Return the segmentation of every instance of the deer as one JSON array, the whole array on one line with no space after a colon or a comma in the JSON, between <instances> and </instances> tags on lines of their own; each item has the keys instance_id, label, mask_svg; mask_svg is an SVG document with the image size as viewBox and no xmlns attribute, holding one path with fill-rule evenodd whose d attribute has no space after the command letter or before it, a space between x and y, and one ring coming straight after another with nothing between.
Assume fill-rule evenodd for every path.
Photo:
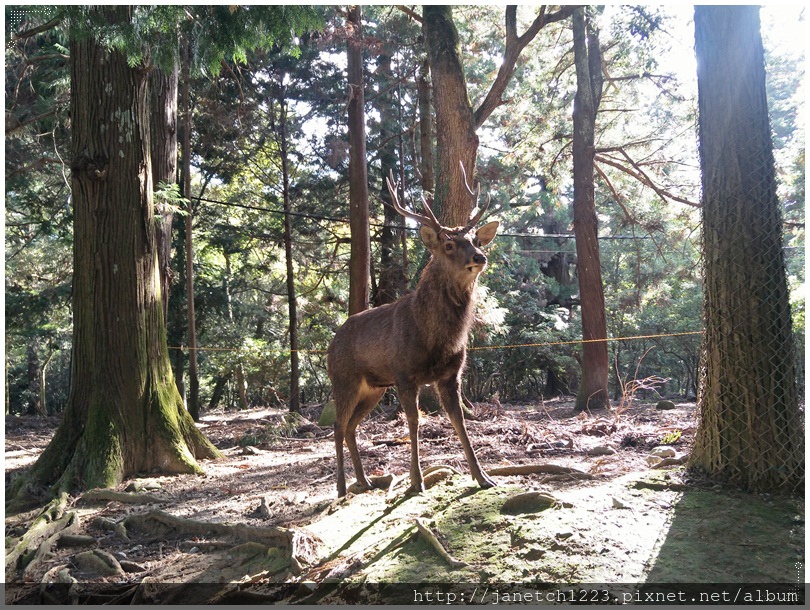
<instances>
[{"instance_id":1,"label":"deer","mask_svg":"<svg viewBox=\"0 0 810 610\"><path fill-rule=\"evenodd\" d=\"M489 201L472 216L465 226L445 227L439 223L424 194L421 198L424 214L408 211L400 203L397 195L399 184L394 182L393 174L385 179L394 209L401 215L418 223L420 239L432 255L414 290L394 302L354 314L337 330L327 350L327 371L331 381L336 409L334 435L337 457L337 497L346 496L343 443L348 447L358 485L364 492L373 486L364 472L356 440L356 429L363 419L370 414L387 389L394 386L406 417L410 439L410 487L406 493L421 493L425 489L419 459L419 388L432 383L461 443L471 474L482 490L496 485L481 467L469 439L462 408L461 380L466 358L468 335L474 320L477 279L486 266L487 258L482 248L495 238L499 224L496 220L475 228L489 205ZM466 189L477 207L481 186L473 193L462 164L461 169Z\"/></svg>"}]
</instances>

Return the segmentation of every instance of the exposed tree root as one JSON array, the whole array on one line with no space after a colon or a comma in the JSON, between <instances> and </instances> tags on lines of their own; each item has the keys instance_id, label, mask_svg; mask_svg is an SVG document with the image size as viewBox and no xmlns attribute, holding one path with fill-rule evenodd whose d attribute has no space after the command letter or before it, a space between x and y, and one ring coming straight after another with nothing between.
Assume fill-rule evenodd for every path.
<instances>
[{"instance_id":1,"label":"exposed tree root","mask_svg":"<svg viewBox=\"0 0 810 610\"><path fill-rule=\"evenodd\" d=\"M207 522L178 517L159 510L153 510L142 514L131 515L124 520L123 525L127 529L134 527L159 536L165 536L170 533L176 534L185 534L203 537L218 536L226 536L242 542L255 542L287 550L291 559L304 564L312 564L317 560L320 542L314 536L295 529L276 527L258 527L241 524L228 524Z\"/></svg>"},{"instance_id":2,"label":"exposed tree root","mask_svg":"<svg viewBox=\"0 0 810 610\"><path fill-rule=\"evenodd\" d=\"M560 478L584 479L595 479L594 475L585 472L574 468L552 464L525 464L521 465L512 465L487 469L487 475L504 476L513 476L539 474L561 475Z\"/></svg>"},{"instance_id":3,"label":"exposed tree root","mask_svg":"<svg viewBox=\"0 0 810 610\"><path fill-rule=\"evenodd\" d=\"M634 482L633 487L637 489L649 489L657 491L687 491L690 486L680 483L668 482L642 481Z\"/></svg>"},{"instance_id":4,"label":"exposed tree root","mask_svg":"<svg viewBox=\"0 0 810 610\"><path fill-rule=\"evenodd\" d=\"M664 458L650 467L657 469L672 466L678 465L682 465L686 463L690 455L682 455L684 456L672 458L674 457Z\"/></svg>"},{"instance_id":5,"label":"exposed tree root","mask_svg":"<svg viewBox=\"0 0 810 610\"><path fill-rule=\"evenodd\" d=\"M304 586L308 583L340 583L404 544L413 538L418 530L413 526L408 526L397 536L381 548L378 544L347 557L341 557L334 554L299 578L298 582ZM311 596L300 599L296 603L307 604L315 604L329 593L329 587L320 586Z\"/></svg>"},{"instance_id":6,"label":"exposed tree root","mask_svg":"<svg viewBox=\"0 0 810 610\"><path fill-rule=\"evenodd\" d=\"M128 504L140 504L161 503L167 501L152 494L119 492L109 489L94 489L87 492L80 497L79 501L88 503L113 501Z\"/></svg>"},{"instance_id":7,"label":"exposed tree root","mask_svg":"<svg viewBox=\"0 0 810 610\"><path fill-rule=\"evenodd\" d=\"M22 557L23 577L24 579L33 574L41 562L49 556L55 545L60 544L63 536L69 535L77 530L80 522L74 512L69 512L54 523L58 526L64 524L64 527L61 527L51 535L41 542Z\"/></svg>"},{"instance_id":8,"label":"exposed tree root","mask_svg":"<svg viewBox=\"0 0 810 610\"><path fill-rule=\"evenodd\" d=\"M444 480L454 475L462 474L457 470L451 466L443 465L435 465L423 471L423 480L426 490L443 480Z\"/></svg>"},{"instance_id":9,"label":"exposed tree root","mask_svg":"<svg viewBox=\"0 0 810 610\"><path fill-rule=\"evenodd\" d=\"M533 512L538 512L562 503L552 495L541 492L533 491L519 494L508 498L504 503L501 509L501 513L518 514Z\"/></svg>"},{"instance_id":10,"label":"exposed tree root","mask_svg":"<svg viewBox=\"0 0 810 610\"><path fill-rule=\"evenodd\" d=\"M11 546L11 550L6 553L6 573L7 579L15 570L24 568L32 561L50 550L61 532L71 526L75 527L76 517L74 512L65 513L68 496L67 492L62 492L43 509L23 535ZM44 551L40 552L43 543L47 547Z\"/></svg>"},{"instance_id":11,"label":"exposed tree root","mask_svg":"<svg viewBox=\"0 0 810 610\"><path fill-rule=\"evenodd\" d=\"M73 559L73 563L79 570L83 570L95 574L99 574L103 576L115 576L121 578L125 577L125 572L116 558L108 552L100 549L94 549L77 554Z\"/></svg>"}]
</instances>

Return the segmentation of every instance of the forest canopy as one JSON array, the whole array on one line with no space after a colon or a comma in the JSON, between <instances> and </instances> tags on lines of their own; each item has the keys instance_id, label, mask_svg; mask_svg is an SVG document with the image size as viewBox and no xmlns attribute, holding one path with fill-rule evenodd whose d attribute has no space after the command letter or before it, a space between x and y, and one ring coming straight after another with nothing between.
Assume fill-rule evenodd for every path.
<instances>
[{"instance_id":1,"label":"forest canopy","mask_svg":"<svg viewBox=\"0 0 810 610\"><path fill-rule=\"evenodd\" d=\"M351 94L346 75L347 20L344 8L320 6L277 23L254 21L261 7L216 7L187 16L188 7L168 6L147 11L104 41L111 49L126 49L129 63L163 69L181 61L180 33L190 41L180 85L188 87L190 191L182 184L182 161L169 182L155 185L157 213L171 219L166 320L169 354L181 394L188 391L187 281L185 241L191 228L199 397L202 409L264 405L289 407L294 386L304 404L324 403L330 397L324 350L349 311L349 138L346 113ZM603 84L595 124L595 201L608 342L610 392L616 401L630 379L654 379L648 395L695 397L701 322L700 185L696 128L697 91L693 59L690 10L664 6L589 7L589 19L599 38ZM464 393L472 400L537 401L576 393L579 386L582 316L573 223L572 110L577 85L570 19L545 24L516 59L512 75L498 103L479 128L475 179L492 202L487 217L501 221L499 239L488 249L489 267L481 279L478 318L470 343ZM6 414L60 414L68 399L73 316L71 308L74 209L71 194L70 36L81 20L54 9L6 6L6 191L5 196ZM404 185L408 205L435 189L432 95L419 11L376 5L363 8L362 49L370 240L370 303L385 303L413 287L426 260L414 226L387 210L384 177L393 169ZM803 50L787 45L777 31L800 16L763 9L769 105L785 234L784 248L797 346L804 343L804 201ZM502 67L508 35L503 6L454 6L453 12L470 103L479 108ZM516 32L526 32L538 15L535 7L523 6L516 13ZM292 321L289 304L291 280L297 304ZM300 362L291 368L291 348Z\"/></svg>"}]
</instances>

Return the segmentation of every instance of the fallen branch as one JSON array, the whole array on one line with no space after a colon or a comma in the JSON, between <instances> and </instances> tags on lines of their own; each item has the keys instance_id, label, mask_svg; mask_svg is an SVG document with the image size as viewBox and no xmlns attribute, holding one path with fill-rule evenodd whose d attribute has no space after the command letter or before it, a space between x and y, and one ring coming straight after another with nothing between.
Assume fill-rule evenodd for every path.
<instances>
[{"instance_id":1,"label":"fallen branch","mask_svg":"<svg viewBox=\"0 0 810 610\"><path fill-rule=\"evenodd\" d=\"M468 564L451 556L445 549L434 533L417 517L414 521L421 535L427 539L427 540L445 561L452 567L466 567Z\"/></svg>"}]
</instances>

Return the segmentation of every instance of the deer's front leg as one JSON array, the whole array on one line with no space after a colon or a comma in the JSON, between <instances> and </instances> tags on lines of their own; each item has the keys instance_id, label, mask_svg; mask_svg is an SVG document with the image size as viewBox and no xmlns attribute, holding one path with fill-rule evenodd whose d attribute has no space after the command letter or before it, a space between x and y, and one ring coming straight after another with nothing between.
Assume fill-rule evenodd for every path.
<instances>
[{"instance_id":1,"label":"deer's front leg","mask_svg":"<svg viewBox=\"0 0 810 610\"><path fill-rule=\"evenodd\" d=\"M409 381L401 381L397 383L397 390L399 398L405 412L408 424L411 450L411 457L410 472L411 484L409 492L416 493L420 493L424 491L424 487L421 468L419 460L418 443L419 432L418 431L419 424L418 401L418 386Z\"/></svg>"},{"instance_id":2,"label":"deer's front leg","mask_svg":"<svg viewBox=\"0 0 810 610\"><path fill-rule=\"evenodd\" d=\"M459 378L455 375L436 383L441 402L460 440L472 475L482 488L488 488L496 486L495 482L484 472L480 465L473 449L467 433L461 403Z\"/></svg>"}]
</instances>

